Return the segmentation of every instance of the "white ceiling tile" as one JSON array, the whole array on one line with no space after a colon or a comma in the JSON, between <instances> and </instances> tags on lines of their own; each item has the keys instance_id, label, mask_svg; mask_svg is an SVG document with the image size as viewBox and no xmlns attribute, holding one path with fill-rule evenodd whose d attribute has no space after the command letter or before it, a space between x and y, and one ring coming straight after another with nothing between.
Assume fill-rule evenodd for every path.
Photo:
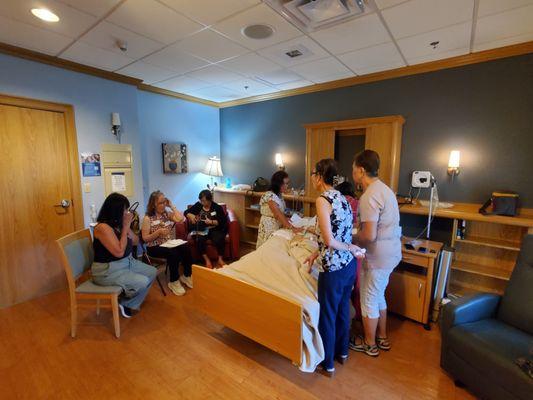
<instances>
[{"instance_id":1,"label":"white ceiling tile","mask_svg":"<svg viewBox=\"0 0 533 400\"><path fill-rule=\"evenodd\" d=\"M533 32L531 32L526 34L522 35L515 36L503 39L476 44L475 44L473 49L475 52L480 51L507 46L515 44L533 41Z\"/></svg>"},{"instance_id":2,"label":"white ceiling tile","mask_svg":"<svg viewBox=\"0 0 533 400\"><path fill-rule=\"evenodd\" d=\"M533 32L533 5L515 9L505 12L488 16L477 20L475 36L475 47L478 47L484 43L498 41L522 35L526 35Z\"/></svg>"},{"instance_id":3,"label":"white ceiling tile","mask_svg":"<svg viewBox=\"0 0 533 400\"><path fill-rule=\"evenodd\" d=\"M332 57L292 67L291 69L301 76L312 82L322 82L345 78L352 76L354 75L349 69L336 59Z\"/></svg>"},{"instance_id":4,"label":"white ceiling tile","mask_svg":"<svg viewBox=\"0 0 533 400\"><path fill-rule=\"evenodd\" d=\"M202 67L208 65L207 61L200 59L178 49L179 42L178 44L171 45L143 59L144 61L157 66L173 70L179 73L185 73Z\"/></svg>"},{"instance_id":5,"label":"white ceiling tile","mask_svg":"<svg viewBox=\"0 0 533 400\"><path fill-rule=\"evenodd\" d=\"M39 28L58 33L71 38L77 38L92 25L98 20L93 16L75 9L67 5L51 0L0 0L0 15L12 19L32 25ZM57 15L61 20L57 22L46 22L34 16L30 11L33 8L42 8L48 9Z\"/></svg>"},{"instance_id":6,"label":"white ceiling tile","mask_svg":"<svg viewBox=\"0 0 533 400\"><path fill-rule=\"evenodd\" d=\"M255 50L288 40L301 35L301 32L277 13L264 4L259 5L238 14L214 25L213 28L248 48ZM265 24L270 26L274 29L274 33L270 38L258 40L245 37L240 31L245 27L253 24Z\"/></svg>"},{"instance_id":7,"label":"white ceiling tile","mask_svg":"<svg viewBox=\"0 0 533 400\"><path fill-rule=\"evenodd\" d=\"M279 65L273 62L254 53L249 53L244 55L225 61L219 64L225 68L239 73L248 76L254 76L258 74L275 70L279 69Z\"/></svg>"},{"instance_id":8,"label":"white ceiling tile","mask_svg":"<svg viewBox=\"0 0 533 400\"><path fill-rule=\"evenodd\" d=\"M403 2L408 1L409 0L375 0L377 5L380 10L393 6L394 6Z\"/></svg>"},{"instance_id":9,"label":"white ceiling tile","mask_svg":"<svg viewBox=\"0 0 533 400\"><path fill-rule=\"evenodd\" d=\"M295 81L277 85L275 86L280 90L289 90L312 85L314 83L306 80L297 80L299 81Z\"/></svg>"},{"instance_id":10,"label":"white ceiling tile","mask_svg":"<svg viewBox=\"0 0 533 400\"><path fill-rule=\"evenodd\" d=\"M272 61L284 66L288 67L308 62L326 57L329 55L326 51L307 36L303 36L278 44L269 47L258 51L260 55L269 59ZM300 51L302 55L292 58L285 53L295 50Z\"/></svg>"},{"instance_id":11,"label":"white ceiling tile","mask_svg":"<svg viewBox=\"0 0 533 400\"><path fill-rule=\"evenodd\" d=\"M413 65L432 61L454 57L470 53L469 52L469 47L460 48L448 51L442 51L418 57L408 58L407 59L409 65Z\"/></svg>"},{"instance_id":12,"label":"white ceiling tile","mask_svg":"<svg viewBox=\"0 0 533 400\"><path fill-rule=\"evenodd\" d=\"M143 80L147 84L151 84L168 79L176 75L176 72L171 70L158 67L142 61L138 61L125 67L117 71L118 73L134 77Z\"/></svg>"},{"instance_id":13,"label":"white ceiling tile","mask_svg":"<svg viewBox=\"0 0 533 400\"><path fill-rule=\"evenodd\" d=\"M459 24L425 33L398 40L397 43L402 53L407 60L417 58L428 56L430 58L440 53L462 48L469 48L471 35L472 24L470 21L462 24ZM429 44L436 41L440 42L435 49ZM441 58L437 56L435 59Z\"/></svg>"},{"instance_id":14,"label":"white ceiling tile","mask_svg":"<svg viewBox=\"0 0 533 400\"><path fill-rule=\"evenodd\" d=\"M81 42L76 42L61 54L61 58L110 71L113 71L123 67L128 64L132 63L134 59L106 50L94 47Z\"/></svg>"},{"instance_id":15,"label":"white ceiling tile","mask_svg":"<svg viewBox=\"0 0 533 400\"><path fill-rule=\"evenodd\" d=\"M393 43L387 43L367 48L344 54L338 57L346 65L357 74L362 74L372 72L374 72L405 65L399 53Z\"/></svg>"},{"instance_id":16,"label":"white ceiling tile","mask_svg":"<svg viewBox=\"0 0 533 400\"><path fill-rule=\"evenodd\" d=\"M203 28L203 26L183 16L166 6L154 0L128 0L110 15L107 20L125 28L165 44L169 44Z\"/></svg>"},{"instance_id":17,"label":"white ceiling tile","mask_svg":"<svg viewBox=\"0 0 533 400\"><path fill-rule=\"evenodd\" d=\"M176 44L178 49L202 58L211 62L217 62L237 56L249 51L245 48L235 43L216 32L207 29L188 37Z\"/></svg>"},{"instance_id":18,"label":"white ceiling tile","mask_svg":"<svg viewBox=\"0 0 533 400\"><path fill-rule=\"evenodd\" d=\"M152 40L110 23L103 21L79 39L80 41L102 49L108 50L118 54L121 54L136 59L141 58L165 46L158 42ZM118 39L119 40L127 43L127 49L125 52L120 49L117 44Z\"/></svg>"},{"instance_id":19,"label":"white ceiling tile","mask_svg":"<svg viewBox=\"0 0 533 400\"><path fill-rule=\"evenodd\" d=\"M240 11L244 10L249 7L259 4L261 0L176 0L160 0L180 13L184 14L201 23L206 25L210 25Z\"/></svg>"},{"instance_id":20,"label":"white ceiling tile","mask_svg":"<svg viewBox=\"0 0 533 400\"><path fill-rule=\"evenodd\" d=\"M212 65L189 73L187 75L194 78L210 83L217 85L220 85L228 82L237 80L242 79L242 76L226 70L216 66Z\"/></svg>"},{"instance_id":21,"label":"white ceiling tile","mask_svg":"<svg viewBox=\"0 0 533 400\"><path fill-rule=\"evenodd\" d=\"M372 14L357 18L335 26L312 33L310 35L327 49L334 54L339 54L387 42L391 40L387 31L376 14Z\"/></svg>"},{"instance_id":22,"label":"white ceiling tile","mask_svg":"<svg viewBox=\"0 0 533 400\"><path fill-rule=\"evenodd\" d=\"M0 15L0 41L6 43L51 55L56 55L72 41L72 39L53 32L48 31L23 23L5 18Z\"/></svg>"},{"instance_id":23,"label":"white ceiling tile","mask_svg":"<svg viewBox=\"0 0 533 400\"><path fill-rule=\"evenodd\" d=\"M533 0L480 0L479 3L478 14L478 18L493 14L498 13L515 8L527 5L533 4Z\"/></svg>"},{"instance_id":24,"label":"white ceiling tile","mask_svg":"<svg viewBox=\"0 0 533 400\"><path fill-rule=\"evenodd\" d=\"M60 2L71 6L79 10L95 16L100 17L107 13L121 1L119 0L57 0Z\"/></svg>"},{"instance_id":25,"label":"white ceiling tile","mask_svg":"<svg viewBox=\"0 0 533 400\"><path fill-rule=\"evenodd\" d=\"M277 89L252 79L244 79L241 80L230 82L223 85L226 88L247 97L252 96L275 92Z\"/></svg>"},{"instance_id":26,"label":"white ceiling tile","mask_svg":"<svg viewBox=\"0 0 533 400\"><path fill-rule=\"evenodd\" d=\"M303 79L299 75L287 69L281 69L272 71L260 74L256 77L272 85L279 85L300 80Z\"/></svg>"},{"instance_id":27,"label":"white ceiling tile","mask_svg":"<svg viewBox=\"0 0 533 400\"><path fill-rule=\"evenodd\" d=\"M218 102L233 100L244 97L238 93L221 86L215 86L211 87L192 92L191 91L191 95L201 98L213 101Z\"/></svg>"},{"instance_id":28,"label":"white ceiling tile","mask_svg":"<svg viewBox=\"0 0 533 400\"><path fill-rule=\"evenodd\" d=\"M153 84L154 86L177 92L184 93L189 93L193 91L199 90L207 87L212 86L212 84L196 79L186 76L181 76L173 78Z\"/></svg>"},{"instance_id":29,"label":"white ceiling tile","mask_svg":"<svg viewBox=\"0 0 533 400\"><path fill-rule=\"evenodd\" d=\"M412 0L382 11L382 15L395 38L397 39L422 33L471 20L473 15L474 0Z\"/></svg>"}]
</instances>

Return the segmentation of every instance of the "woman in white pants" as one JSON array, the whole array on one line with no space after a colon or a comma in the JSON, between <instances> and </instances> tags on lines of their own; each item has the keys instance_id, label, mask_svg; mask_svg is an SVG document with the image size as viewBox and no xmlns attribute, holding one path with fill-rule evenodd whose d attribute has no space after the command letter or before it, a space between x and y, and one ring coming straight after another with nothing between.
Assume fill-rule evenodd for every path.
<instances>
[{"instance_id":1,"label":"woman in white pants","mask_svg":"<svg viewBox=\"0 0 533 400\"><path fill-rule=\"evenodd\" d=\"M356 155L353 166L353 175L354 181L362 186L364 192L359 201L359 214L360 228L355 238L355 244L368 250L360 272L360 296L364 336L351 339L350 348L374 357L379 355L379 350L388 350L392 347L387 336L386 324L387 320L387 305L385 299L385 292L391 273L401 260L401 230L399 224L399 209L395 195L389 187L379 180L378 176L379 166L379 156L375 151L366 150Z\"/></svg>"}]
</instances>

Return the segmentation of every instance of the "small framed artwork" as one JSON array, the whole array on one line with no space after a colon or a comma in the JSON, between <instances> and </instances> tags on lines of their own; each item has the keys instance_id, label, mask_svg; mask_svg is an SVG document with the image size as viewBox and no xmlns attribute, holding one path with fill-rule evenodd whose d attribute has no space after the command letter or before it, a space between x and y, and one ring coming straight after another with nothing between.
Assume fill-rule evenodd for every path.
<instances>
[{"instance_id":1,"label":"small framed artwork","mask_svg":"<svg viewBox=\"0 0 533 400\"><path fill-rule=\"evenodd\" d=\"M182 143L162 143L163 172L171 174L179 174L188 172L187 155L187 148L186 144Z\"/></svg>"}]
</instances>

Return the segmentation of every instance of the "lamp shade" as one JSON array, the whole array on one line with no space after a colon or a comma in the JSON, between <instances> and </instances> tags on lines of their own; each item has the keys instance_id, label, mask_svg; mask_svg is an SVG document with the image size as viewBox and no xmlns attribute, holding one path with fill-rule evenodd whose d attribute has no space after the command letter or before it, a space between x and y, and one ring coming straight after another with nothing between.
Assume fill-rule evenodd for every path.
<instances>
[{"instance_id":1,"label":"lamp shade","mask_svg":"<svg viewBox=\"0 0 533 400\"><path fill-rule=\"evenodd\" d=\"M215 177L219 177L223 176L223 173L221 167L221 162L219 158L215 156L209 158L205 168L204 169L203 173L207 175Z\"/></svg>"},{"instance_id":2,"label":"lamp shade","mask_svg":"<svg viewBox=\"0 0 533 400\"><path fill-rule=\"evenodd\" d=\"M283 162L282 154L280 153L276 153L275 156L275 164L279 167L284 165Z\"/></svg>"},{"instance_id":3,"label":"lamp shade","mask_svg":"<svg viewBox=\"0 0 533 400\"><path fill-rule=\"evenodd\" d=\"M448 168L459 168L460 166L460 151L458 150L452 150L450 153Z\"/></svg>"}]
</instances>

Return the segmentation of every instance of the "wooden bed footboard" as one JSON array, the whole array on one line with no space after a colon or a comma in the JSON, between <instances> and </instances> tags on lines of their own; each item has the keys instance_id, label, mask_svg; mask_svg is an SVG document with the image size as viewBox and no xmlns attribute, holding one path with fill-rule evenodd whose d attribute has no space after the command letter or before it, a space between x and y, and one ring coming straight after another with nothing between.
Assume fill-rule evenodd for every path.
<instances>
[{"instance_id":1,"label":"wooden bed footboard","mask_svg":"<svg viewBox=\"0 0 533 400\"><path fill-rule=\"evenodd\" d=\"M288 358L296 365L300 365L302 356L302 306L293 300L246 282L216 272L201 266L193 265L194 289L193 291L195 306L218 322Z\"/></svg>"}]
</instances>

